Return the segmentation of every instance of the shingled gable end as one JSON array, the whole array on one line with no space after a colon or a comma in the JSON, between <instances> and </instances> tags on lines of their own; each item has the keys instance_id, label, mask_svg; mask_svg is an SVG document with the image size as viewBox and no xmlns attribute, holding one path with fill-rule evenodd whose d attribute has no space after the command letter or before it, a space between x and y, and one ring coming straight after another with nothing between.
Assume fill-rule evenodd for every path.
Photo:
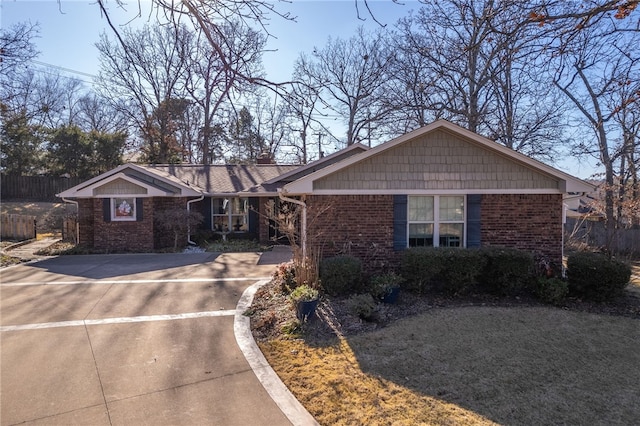
<instances>
[{"instance_id":1,"label":"shingled gable end","mask_svg":"<svg viewBox=\"0 0 640 426\"><path fill-rule=\"evenodd\" d=\"M93 247L114 249L125 246L131 249L150 250L166 244L153 225L154 212L169 206L197 209L206 217L201 230L269 241L275 234L265 214L265 204L282 194L304 200L308 216L315 218L304 232L309 238L307 244L321 248L324 256L347 252L365 259L371 267L380 267L393 261L400 250L413 245L449 246L458 247L507 246L530 250L560 263L562 254L563 199L567 194L592 192L592 185L514 151L444 120L440 120L371 149L357 144L305 166L265 165L175 165L147 166L126 164L58 195L79 204L80 243ZM133 204L126 220L114 216L118 200Z\"/></svg>"}]
</instances>

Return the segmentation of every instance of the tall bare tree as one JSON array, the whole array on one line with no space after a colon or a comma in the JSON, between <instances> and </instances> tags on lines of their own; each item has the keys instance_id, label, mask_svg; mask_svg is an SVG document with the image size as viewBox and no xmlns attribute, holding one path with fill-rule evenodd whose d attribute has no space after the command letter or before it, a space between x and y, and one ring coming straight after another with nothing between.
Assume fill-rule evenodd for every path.
<instances>
[{"instance_id":1,"label":"tall bare tree","mask_svg":"<svg viewBox=\"0 0 640 426\"><path fill-rule=\"evenodd\" d=\"M147 25L139 30L124 29L118 43L103 34L96 45L100 53L100 68L99 77L101 94L114 102L113 106L121 109L135 125L144 142L143 150L149 162L164 163L181 156L176 147L171 114L176 113L172 99L181 99L185 97L184 83L188 65L186 52L193 36L185 26Z\"/></svg>"},{"instance_id":2,"label":"tall bare tree","mask_svg":"<svg viewBox=\"0 0 640 426\"><path fill-rule=\"evenodd\" d=\"M640 101L640 51L636 48L640 43L640 33L615 31L602 20L600 25L591 27L582 31L573 38L571 44L563 46L561 55L557 56L558 62L557 71L554 77L554 83L573 104L579 113L579 123L592 133L584 135L576 147L579 152L595 155L604 169L605 195L604 211L610 236L617 225L617 219L615 210L616 186L619 177L627 172L620 169L628 167L628 150L638 136L633 134L637 128L633 126L624 128L620 125L631 117Z\"/></svg>"},{"instance_id":3,"label":"tall bare tree","mask_svg":"<svg viewBox=\"0 0 640 426\"><path fill-rule=\"evenodd\" d=\"M308 76L311 80L314 87L321 88L320 96L327 108L345 119L346 131L346 144L348 145L375 137L372 133L381 119L390 114L389 105L381 101L382 87L389 76L388 71L394 57L393 53L388 49L381 31L373 33L366 31L363 27L359 27L354 36L347 40L339 38L329 39L324 48L314 50L312 57L301 55L298 61L299 72Z\"/></svg>"}]
</instances>

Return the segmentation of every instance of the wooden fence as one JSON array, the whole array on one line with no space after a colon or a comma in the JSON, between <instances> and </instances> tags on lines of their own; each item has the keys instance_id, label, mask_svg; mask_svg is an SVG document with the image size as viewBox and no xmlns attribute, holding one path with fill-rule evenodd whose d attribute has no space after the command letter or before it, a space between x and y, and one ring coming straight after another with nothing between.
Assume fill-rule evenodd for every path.
<instances>
[{"instance_id":1,"label":"wooden fence","mask_svg":"<svg viewBox=\"0 0 640 426\"><path fill-rule=\"evenodd\" d=\"M63 240L71 242L78 243L78 223L75 217L67 217L63 219L62 236Z\"/></svg>"},{"instance_id":2,"label":"wooden fence","mask_svg":"<svg viewBox=\"0 0 640 426\"><path fill-rule=\"evenodd\" d=\"M36 238L36 217L32 216L12 214L2 214L0 217L0 226L1 230L0 233L2 238L20 240Z\"/></svg>"},{"instance_id":3,"label":"wooden fence","mask_svg":"<svg viewBox=\"0 0 640 426\"><path fill-rule=\"evenodd\" d=\"M84 179L76 178L50 177L44 176L23 176L2 174L1 179L1 194L3 200L14 199L25 199L43 201L61 201L54 195L81 183Z\"/></svg>"},{"instance_id":4,"label":"wooden fence","mask_svg":"<svg viewBox=\"0 0 640 426\"><path fill-rule=\"evenodd\" d=\"M604 248L617 247L616 253L634 255L640 254L640 228L624 228L616 229L612 237L613 241L609 241L607 235L604 222L584 221L576 219L568 218L565 227L565 233L572 242L582 243L595 248Z\"/></svg>"}]
</instances>

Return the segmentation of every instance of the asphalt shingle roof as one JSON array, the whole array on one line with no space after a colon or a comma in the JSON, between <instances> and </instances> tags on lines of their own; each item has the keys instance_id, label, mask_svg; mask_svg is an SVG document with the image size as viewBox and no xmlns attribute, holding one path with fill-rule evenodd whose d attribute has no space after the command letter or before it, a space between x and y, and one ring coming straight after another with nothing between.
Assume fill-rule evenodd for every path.
<instances>
[{"instance_id":1,"label":"asphalt shingle roof","mask_svg":"<svg viewBox=\"0 0 640 426\"><path fill-rule=\"evenodd\" d=\"M274 192L283 184L264 184L264 183L281 175L301 167L297 165L203 165L177 164L175 165L148 165L140 166L154 173L173 177L190 186L195 187L208 194L219 194L245 192L257 193Z\"/></svg>"}]
</instances>

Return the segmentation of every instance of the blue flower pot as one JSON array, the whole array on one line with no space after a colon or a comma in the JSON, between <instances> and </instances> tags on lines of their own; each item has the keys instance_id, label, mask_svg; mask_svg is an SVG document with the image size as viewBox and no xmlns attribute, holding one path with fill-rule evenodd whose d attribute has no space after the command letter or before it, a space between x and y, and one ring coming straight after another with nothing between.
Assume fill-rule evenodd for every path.
<instances>
[{"instance_id":1,"label":"blue flower pot","mask_svg":"<svg viewBox=\"0 0 640 426\"><path fill-rule=\"evenodd\" d=\"M394 287L390 289L389 289L385 295L381 298L382 302L388 304L395 304L397 301L400 291L400 287Z\"/></svg>"},{"instance_id":2,"label":"blue flower pot","mask_svg":"<svg viewBox=\"0 0 640 426\"><path fill-rule=\"evenodd\" d=\"M301 321L305 321L312 317L315 313L318 303L318 299L310 301L301 301L297 303L296 308L297 318Z\"/></svg>"}]
</instances>

